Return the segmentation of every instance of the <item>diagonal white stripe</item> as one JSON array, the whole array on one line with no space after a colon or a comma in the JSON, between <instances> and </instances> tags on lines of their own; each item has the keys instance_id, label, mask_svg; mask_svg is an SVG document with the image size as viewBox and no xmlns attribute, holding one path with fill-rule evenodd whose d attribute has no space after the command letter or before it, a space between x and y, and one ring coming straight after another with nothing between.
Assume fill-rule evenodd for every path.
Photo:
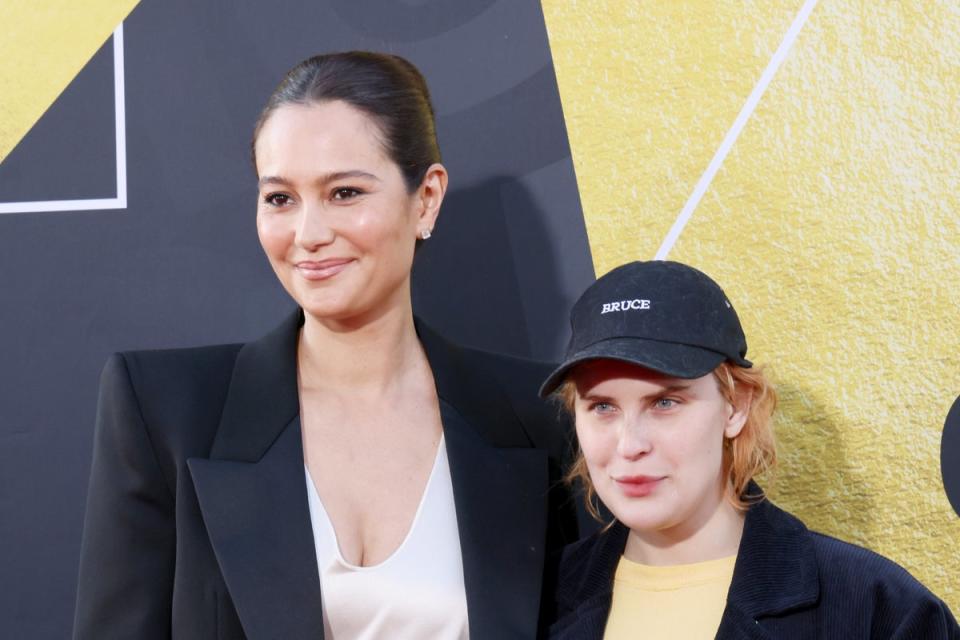
<instances>
[{"instance_id":1,"label":"diagonal white stripe","mask_svg":"<svg viewBox=\"0 0 960 640\"><path fill-rule=\"evenodd\" d=\"M108 198L0 203L0 214L9 213L25 213L120 209L127 209L127 176L126 153L124 61L123 36L123 24L121 23L113 33L115 106L116 174L117 194L115 198Z\"/></svg>"},{"instance_id":2,"label":"diagonal white stripe","mask_svg":"<svg viewBox=\"0 0 960 640\"><path fill-rule=\"evenodd\" d=\"M662 243L654 259L665 260L689 220L754 110L778 69L790 50L818 0L806 0L800 9L778 48L774 54L709 164Z\"/></svg>"}]
</instances>

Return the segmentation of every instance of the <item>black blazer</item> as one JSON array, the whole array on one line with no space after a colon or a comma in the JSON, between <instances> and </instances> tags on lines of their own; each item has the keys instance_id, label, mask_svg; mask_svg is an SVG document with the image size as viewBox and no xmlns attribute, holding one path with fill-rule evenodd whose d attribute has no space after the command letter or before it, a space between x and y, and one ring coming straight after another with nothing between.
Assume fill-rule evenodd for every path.
<instances>
[{"instance_id":1,"label":"black blazer","mask_svg":"<svg viewBox=\"0 0 960 640\"><path fill-rule=\"evenodd\" d=\"M873 552L808 530L801 521L765 500L749 507L731 584L716 638L722 640L787 640L816 639L859 640L872 639L925 640L960 640L960 630L948 607L899 566ZM602 639L612 600L613 578L630 530L618 521L612 528L570 546L563 552L557 590L557 619L549 629L549 638L559 640ZM636 638L643 638L643 630L638 628ZM758 493L755 484L747 493Z\"/></svg>"},{"instance_id":2,"label":"black blazer","mask_svg":"<svg viewBox=\"0 0 960 640\"><path fill-rule=\"evenodd\" d=\"M179 638L322 639L321 595L303 468L296 367L296 345L303 314L298 312L265 338L246 344L118 354L109 359L102 376L90 484L82 547L74 637L82 640ZM471 639L534 638L541 609L548 607L553 586L549 558L577 536L574 505L558 480L569 445L566 429L559 427L557 411L539 401L536 388L550 370L546 365L453 346L418 322L417 330L435 376L451 473L462 555Z\"/></svg>"}]
</instances>

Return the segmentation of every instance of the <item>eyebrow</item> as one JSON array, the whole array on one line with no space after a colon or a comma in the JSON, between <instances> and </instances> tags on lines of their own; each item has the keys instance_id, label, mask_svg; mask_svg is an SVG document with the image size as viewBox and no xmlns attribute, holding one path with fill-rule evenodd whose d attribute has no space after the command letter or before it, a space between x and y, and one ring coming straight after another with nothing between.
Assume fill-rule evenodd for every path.
<instances>
[{"instance_id":1,"label":"eyebrow","mask_svg":"<svg viewBox=\"0 0 960 640\"><path fill-rule=\"evenodd\" d=\"M371 179L380 182L378 177L368 172L361 170L348 170L326 173L319 176L314 180L314 184L321 185L340 180L354 178L358 178ZM258 187L262 188L265 184L275 184L287 186L292 186L294 182L282 176L263 176L258 181Z\"/></svg>"},{"instance_id":2,"label":"eyebrow","mask_svg":"<svg viewBox=\"0 0 960 640\"><path fill-rule=\"evenodd\" d=\"M650 395L661 395L665 393L669 393L677 391L681 391L689 389L692 385L692 383L677 383L665 386L658 392Z\"/></svg>"},{"instance_id":3,"label":"eyebrow","mask_svg":"<svg viewBox=\"0 0 960 640\"><path fill-rule=\"evenodd\" d=\"M660 397L674 392L687 390L691 387L691 383L675 383L677 384L667 385L656 391L642 396L644 398ZM589 393L580 397L582 400L593 401L609 401L613 397L603 394Z\"/></svg>"}]
</instances>

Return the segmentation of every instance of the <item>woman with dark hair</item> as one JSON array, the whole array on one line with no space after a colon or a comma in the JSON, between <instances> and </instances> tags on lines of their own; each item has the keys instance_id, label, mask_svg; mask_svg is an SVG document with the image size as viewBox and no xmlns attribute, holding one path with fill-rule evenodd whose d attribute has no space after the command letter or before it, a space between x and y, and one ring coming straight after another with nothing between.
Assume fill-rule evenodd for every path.
<instances>
[{"instance_id":1,"label":"woman with dark hair","mask_svg":"<svg viewBox=\"0 0 960 640\"><path fill-rule=\"evenodd\" d=\"M752 479L775 464L775 446L770 424L777 398L763 371L746 360L747 343L737 315L722 289L704 273L676 262L636 262L619 267L598 280L582 296L571 312L573 335L565 362L548 377L540 392L555 393L575 420L580 452L569 477L583 482L595 516L594 495L599 497L615 518L598 533L565 549L559 571L555 619L548 636L560 640L640 638L655 640L717 639L959 640L960 629L945 604L894 563L865 549L807 530L801 521L770 503Z\"/></svg>"},{"instance_id":2,"label":"woman with dark hair","mask_svg":"<svg viewBox=\"0 0 960 640\"><path fill-rule=\"evenodd\" d=\"M576 535L575 518L558 480L566 437L535 391L546 369L540 364L461 348L446 341L412 316L410 271L416 245L431 236L447 186L447 173L440 161L429 94L422 75L407 61L392 55L352 52L311 57L291 70L269 100L256 125L252 147L259 188L257 227L261 244L280 282L301 308L268 336L246 344L114 355L103 372L81 561L75 631L76 638L531 638L537 636L548 557Z\"/></svg>"}]
</instances>

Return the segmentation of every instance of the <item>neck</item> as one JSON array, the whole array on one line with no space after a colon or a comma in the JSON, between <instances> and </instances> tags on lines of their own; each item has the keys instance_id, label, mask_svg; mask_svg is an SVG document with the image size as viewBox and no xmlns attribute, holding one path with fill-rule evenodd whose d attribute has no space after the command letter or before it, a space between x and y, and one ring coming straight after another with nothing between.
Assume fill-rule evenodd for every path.
<instances>
[{"instance_id":1,"label":"neck","mask_svg":"<svg viewBox=\"0 0 960 640\"><path fill-rule=\"evenodd\" d=\"M375 315L347 320L333 320L315 317L306 312L298 350L299 377L301 390L348 390L353 394L368 392L378 395L395 385L398 379L427 367L426 359L416 335L409 299L405 305L397 305Z\"/></svg>"},{"instance_id":2,"label":"neck","mask_svg":"<svg viewBox=\"0 0 960 640\"><path fill-rule=\"evenodd\" d=\"M653 531L630 530L624 555L631 561L649 565L664 566L697 563L731 556L737 553L743 532L744 514L735 509L721 492L718 500L710 505L704 514L670 528Z\"/></svg>"}]
</instances>

